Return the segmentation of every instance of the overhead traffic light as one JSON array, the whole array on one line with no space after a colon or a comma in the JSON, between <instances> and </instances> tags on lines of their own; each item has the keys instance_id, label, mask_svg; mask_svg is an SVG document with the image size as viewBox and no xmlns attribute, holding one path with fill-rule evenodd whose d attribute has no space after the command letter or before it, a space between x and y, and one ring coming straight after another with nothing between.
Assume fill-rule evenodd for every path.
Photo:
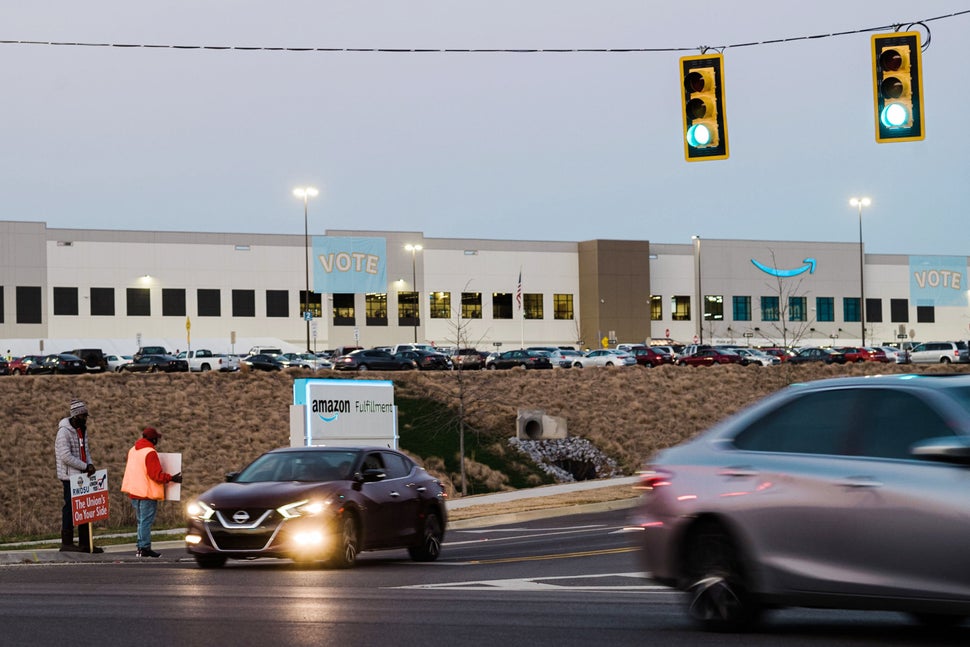
<instances>
[{"instance_id":1,"label":"overhead traffic light","mask_svg":"<svg viewBox=\"0 0 970 647\"><path fill-rule=\"evenodd\" d=\"M680 61L682 84L682 108L685 154L687 162L725 159L729 156L727 128L724 97L723 56L719 54L703 54L705 55L682 57Z\"/></svg>"},{"instance_id":2,"label":"overhead traffic light","mask_svg":"<svg viewBox=\"0 0 970 647\"><path fill-rule=\"evenodd\" d=\"M872 45L876 142L883 143L924 140L922 75L920 36L918 32L898 32L889 34L874 34L871 39Z\"/></svg>"}]
</instances>

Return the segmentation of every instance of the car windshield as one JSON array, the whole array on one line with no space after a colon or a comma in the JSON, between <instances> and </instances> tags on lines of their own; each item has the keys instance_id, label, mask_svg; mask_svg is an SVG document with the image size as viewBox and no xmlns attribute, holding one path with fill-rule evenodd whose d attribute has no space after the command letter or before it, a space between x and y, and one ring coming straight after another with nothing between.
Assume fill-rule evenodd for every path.
<instances>
[{"instance_id":1,"label":"car windshield","mask_svg":"<svg viewBox=\"0 0 970 647\"><path fill-rule=\"evenodd\" d=\"M271 452L261 456L248 466L233 480L237 483L250 483L280 481L298 481L309 482L338 480L350 478L350 472L357 455L357 451L345 450L321 451L308 451Z\"/></svg>"}]
</instances>

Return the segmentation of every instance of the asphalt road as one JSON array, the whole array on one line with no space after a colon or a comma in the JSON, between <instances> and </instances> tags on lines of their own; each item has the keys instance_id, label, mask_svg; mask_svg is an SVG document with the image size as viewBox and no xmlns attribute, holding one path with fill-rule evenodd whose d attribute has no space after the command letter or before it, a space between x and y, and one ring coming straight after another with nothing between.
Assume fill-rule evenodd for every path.
<instances>
[{"instance_id":1,"label":"asphalt road","mask_svg":"<svg viewBox=\"0 0 970 647\"><path fill-rule=\"evenodd\" d=\"M743 636L698 633L683 616L681 595L657 585L639 571L634 547L636 532L627 526L628 511L618 510L450 531L440 561L428 565L409 561L405 550L362 554L353 570L304 569L285 561L263 560L230 563L220 570L199 570L179 546L164 548L161 560L133 560L125 553L95 561L0 566L0 643L7 645L137 645L141 646L230 645L476 646L671 645L898 645L969 644L970 626L935 636L895 614L792 610L776 613L761 632Z\"/></svg>"}]
</instances>

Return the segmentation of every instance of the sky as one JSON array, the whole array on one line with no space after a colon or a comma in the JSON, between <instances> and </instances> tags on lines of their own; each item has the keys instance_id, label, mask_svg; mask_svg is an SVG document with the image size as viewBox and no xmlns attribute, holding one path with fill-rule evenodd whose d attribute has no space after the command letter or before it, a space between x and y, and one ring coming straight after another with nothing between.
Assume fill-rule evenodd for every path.
<instances>
[{"instance_id":1,"label":"sky","mask_svg":"<svg viewBox=\"0 0 970 647\"><path fill-rule=\"evenodd\" d=\"M164 0L33 0L0 7L0 40L120 44L257 47L247 50L0 44L0 138L0 220L43 221L51 228L115 229L303 234L303 204L291 190L310 185L321 191L308 205L311 235L334 229L422 232L426 237L567 241L625 239L687 244L693 234L705 238L854 242L859 240L858 212L849 197L868 196L873 203L862 212L867 253L970 255L970 148L965 144L970 85L964 61L970 14L927 20L970 9L970 0L903 2L720 0L345 0ZM926 137L920 142L877 144L874 132L870 33L866 29L919 22L931 41L923 53ZM683 160L679 57L699 54L701 46L723 48L730 159L692 163ZM271 51L274 47L358 49L644 49L665 51L490 53L337 51ZM824 38L799 38L841 32L859 32Z\"/></svg>"}]
</instances>

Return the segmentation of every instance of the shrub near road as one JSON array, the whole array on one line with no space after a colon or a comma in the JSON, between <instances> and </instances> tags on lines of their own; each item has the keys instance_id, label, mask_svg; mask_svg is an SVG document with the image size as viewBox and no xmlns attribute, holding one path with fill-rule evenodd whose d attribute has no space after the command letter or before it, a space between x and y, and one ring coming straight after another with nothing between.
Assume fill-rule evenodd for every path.
<instances>
[{"instance_id":1,"label":"shrub near road","mask_svg":"<svg viewBox=\"0 0 970 647\"><path fill-rule=\"evenodd\" d=\"M462 393L466 409L466 472L474 482L469 494L504 487L504 474L524 460L507 447L507 439L514 435L517 408L538 409L566 419L570 435L586 437L631 475L654 450L679 442L747 404L793 381L835 376L899 372L964 372L967 366L929 367L860 364L851 366L789 367L730 366L690 369L675 367L541 371L376 373L370 379L394 379L396 400L425 403L421 410L402 406L399 422L402 450L411 446L433 447L433 453L416 457L443 480L452 496L459 485L458 440L454 417ZM53 439L58 421L66 415L73 396L86 401L92 413L89 422L91 449L96 467L108 469L111 516L109 522L96 525L95 532L135 525L130 505L119 492L126 454L144 425L155 426L164 436L164 451L183 453L183 502L221 481L225 473L239 468L264 451L289 444L289 412L294 378L312 375L295 369L279 373L115 374L68 376L0 376L0 401L5 406L0 436L4 467L0 474L0 538L56 534L59 526L60 486L54 473ZM182 523L181 503L161 503L157 528Z\"/></svg>"}]
</instances>

